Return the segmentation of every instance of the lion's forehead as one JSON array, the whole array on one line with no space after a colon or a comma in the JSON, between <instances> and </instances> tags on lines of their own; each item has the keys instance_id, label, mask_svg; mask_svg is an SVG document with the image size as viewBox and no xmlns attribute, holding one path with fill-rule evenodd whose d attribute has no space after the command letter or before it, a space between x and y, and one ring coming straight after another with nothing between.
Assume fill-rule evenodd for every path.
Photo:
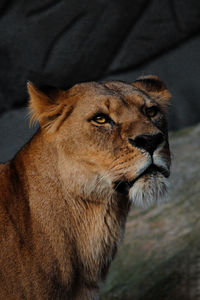
<instances>
[{"instance_id":1,"label":"lion's forehead","mask_svg":"<svg viewBox=\"0 0 200 300\"><path fill-rule=\"evenodd\" d=\"M135 107L139 107L143 105L150 100L147 95L145 95L142 91L135 87L130 84L125 83L116 81L109 81L100 83L96 82L92 82L79 84L72 88L72 92L76 94L79 98L79 103L81 106L86 104L99 106L106 103L108 105L112 106L112 111L116 110L118 114L125 110L129 110Z\"/></svg>"},{"instance_id":2,"label":"lion's forehead","mask_svg":"<svg viewBox=\"0 0 200 300\"><path fill-rule=\"evenodd\" d=\"M106 82L89 82L78 84L71 88L71 92L73 93L75 92L80 94L81 95L89 95L93 94L101 96L117 96L115 95L127 97L134 94L138 94L142 95L143 94L141 90L131 84L118 81L108 81Z\"/></svg>"},{"instance_id":3,"label":"lion's forehead","mask_svg":"<svg viewBox=\"0 0 200 300\"><path fill-rule=\"evenodd\" d=\"M75 95L76 103L73 114L74 116L76 115L78 119L81 115L85 119L90 119L96 114L101 113L108 114L115 123L122 124L135 124L139 119L140 123L140 128L150 126L150 130L153 127L150 121L146 119L142 112L144 108L144 104L148 106L150 102L154 102L150 97L139 89L135 87L130 84L125 83L116 81L108 81L100 83L97 82L81 83L72 88L72 95Z\"/></svg>"}]
</instances>

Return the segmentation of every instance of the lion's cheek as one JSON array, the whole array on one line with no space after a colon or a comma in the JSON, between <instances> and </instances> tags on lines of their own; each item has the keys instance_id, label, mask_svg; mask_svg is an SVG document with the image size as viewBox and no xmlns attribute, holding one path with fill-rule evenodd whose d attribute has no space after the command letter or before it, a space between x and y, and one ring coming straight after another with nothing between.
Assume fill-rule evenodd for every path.
<instances>
[{"instance_id":1,"label":"lion's cheek","mask_svg":"<svg viewBox=\"0 0 200 300\"><path fill-rule=\"evenodd\" d=\"M126 160L116 162L115 166L110 167L110 172L112 180L113 181L120 180L124 180L131 181L138 177L141 174L151 165L151 158L149 154L148 153L142 154L140 152L140 155L136 155L131 157Z\"/></svg>"}]
</instances>

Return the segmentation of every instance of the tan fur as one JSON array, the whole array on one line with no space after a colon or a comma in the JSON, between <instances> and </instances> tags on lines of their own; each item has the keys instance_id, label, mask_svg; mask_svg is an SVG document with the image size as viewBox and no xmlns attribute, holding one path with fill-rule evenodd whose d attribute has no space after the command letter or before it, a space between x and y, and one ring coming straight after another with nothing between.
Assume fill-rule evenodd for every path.
<instances>
[{"instance_id":1,"label":"tan fur","mask_svg":"<svg viewBox=\"0 0 200 300\"><path fill-rule=\"evenodd\" d=\"M139 80L132 84L128 84L120 82L92 83L79 84L67 91L58 91L50 96L38 90L33 84L29 83L28 88L30 96L30 108L32 115L32 121L36 119L40 121L41 128L28 144L24 146L12 161L0 166L0 299L82 299L97 299L99 292L99 283L104 279L111 261L123 236L125 223L133 195L145 201L145 197L138 195L139 191L131 187L129 194L123 194L115 188L115 182L129 182L137 178L144 196L151 187L148 182L155 187L155 195L161 189L164 179L163 174L140 175L150 163L150 155L144 150L130 144L129 138L134 139L141 134L155 134L162 132L165 137L165 142L156 149L154 159L165 168L169 169L170 161L165 115L165 111L170 97L165 88L150 87L145 84L145 80ZM96 124L93 116L97 113L104 113L112 119L115 123ZM154 105L162 107L156 117L151 119L145 115L144 108Z\"/></svg>"}]
</instances>

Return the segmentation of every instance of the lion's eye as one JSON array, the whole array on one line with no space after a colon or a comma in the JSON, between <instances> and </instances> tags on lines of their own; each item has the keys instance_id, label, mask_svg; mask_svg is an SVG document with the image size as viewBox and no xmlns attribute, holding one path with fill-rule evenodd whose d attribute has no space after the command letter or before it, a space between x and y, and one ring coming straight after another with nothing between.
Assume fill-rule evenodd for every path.
<instances>
[{"instance_id":1,"label":"lion's eye","mask_svg":"<svg viewBox=\"0 0 200 300\"><path fill-rule=\"evenodd\" d=\"M156 116L158 112L158 107L157 106L153 106L146 109L146 115L150 118L152 118Z\"/></svg>"},{"instance_id":2,"label":"lion's eye","mask_svg":"<svg viewBox=\"0 0 200 300\"><path fill-rule=\"evenodd\" d=\"M103 114L99 114L95 116L92 118L92 121L97 122L95 123L102 124L111 123L112 120L106 115Z\"/></svg>"},{"instance_id":3,"label":"lion's eye","mask_svg":"<svg viewBox=\"0 0 200 300\"><path fill-rule=\"evenodd\" d=\"M104 116L98 116L94 118L94 121L98 123L102 124L106 123L107 120L106 119Z\"/></svg>"}]
</instances>

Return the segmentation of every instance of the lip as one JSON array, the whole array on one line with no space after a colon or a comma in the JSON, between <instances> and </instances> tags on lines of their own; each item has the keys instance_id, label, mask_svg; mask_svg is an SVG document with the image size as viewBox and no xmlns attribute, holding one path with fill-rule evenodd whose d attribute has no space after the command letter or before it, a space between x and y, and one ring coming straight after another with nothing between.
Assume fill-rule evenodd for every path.
<instances>
[{"instance_id":1,"label":"lip","mask_svg":"<svg viewBox=\"0 0 200 300\"><path fill-rule=\"evenodd\" d=\"M138 176L131 181L125 181L127 180L121 181L116 181L114 184L114 189L118 192L124 194L128 194L129 190L134 184L137 180L143 176L148 174L152 174L161 173L164 177L168 178L170 174L169 170L163 167L155 165L156 164L152 164Z\"/></svg>"}]
</instances>

